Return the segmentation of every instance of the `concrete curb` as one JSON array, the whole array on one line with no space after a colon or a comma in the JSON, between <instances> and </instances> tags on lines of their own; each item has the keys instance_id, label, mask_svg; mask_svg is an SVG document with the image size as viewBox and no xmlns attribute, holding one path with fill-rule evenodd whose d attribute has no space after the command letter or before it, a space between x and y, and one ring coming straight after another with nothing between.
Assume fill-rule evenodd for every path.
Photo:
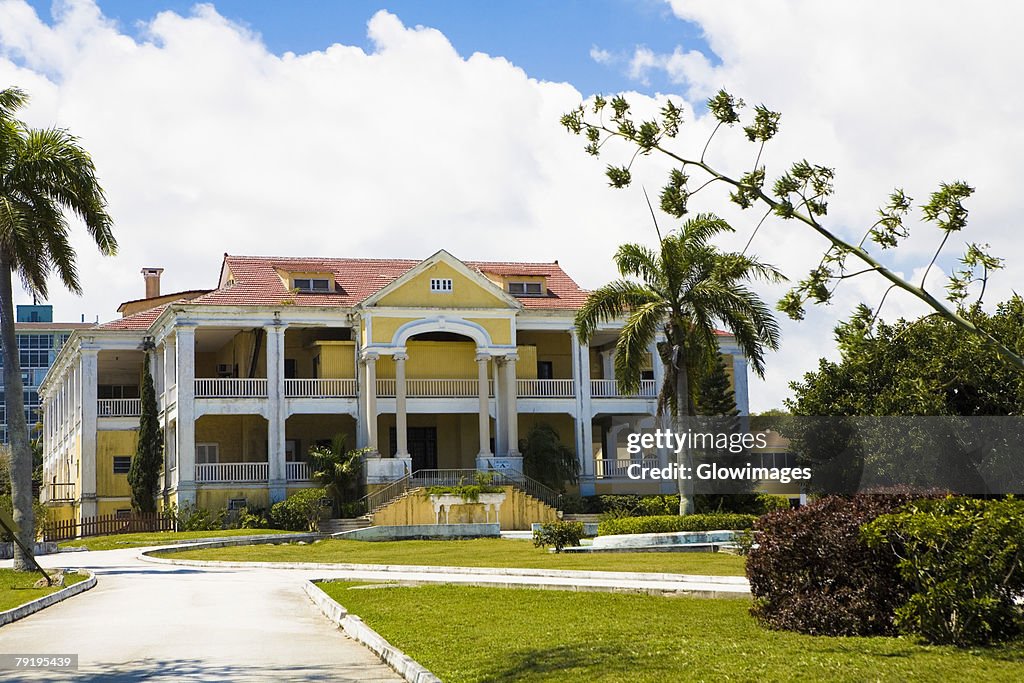
<instances>
[{"instance_id":1,"label":"concrete curb","mask_svg":"<svg viewBox=\"0 0 1024 683\"><path fill-rule=\"evenodd\" d=\"M0 627L21 619L73 596L84 592L94 587L98 583L95 574L87 571L89 575L87 579L15 608L0 613Z\"/></svg>"},{"instance_id":2,"label":"concrete curb","mask_svg":"<svg viewBox=\"0 0 1024 683\"><path fill-rule=\"evenodd\" d=\"M347 610L312 582L308 580L303 583L303 588L307 595L326 617L340 628L350 637L366 647L410 683L442 683L439 678L413 659L392 645L358 617L348 614Z\"/></svg>"},{"instance_id":3,"label":"concrete curb","mask_svg":"<svg viewBox=\"0 0 1024 683\"><path fill-rule=\"evenodd\" d=\"M153 557L152 552L178 552L200 549L193 545L187 548L173 547L146 550L138 556L144 561L187 566L233 568L256 568L312 570L363 571L414 573L462 574L489 576L506 576L556 578L602 579L633 581L669 581L720 584L734 586L747 586L747 579L739 576L720 576L659 573L545 569L404 565L386 565L343 563L303 563L258 561L250 562L193 560L181 560ZM202 547L226 547L217 544Z\"/></svg>"}]
</instances>

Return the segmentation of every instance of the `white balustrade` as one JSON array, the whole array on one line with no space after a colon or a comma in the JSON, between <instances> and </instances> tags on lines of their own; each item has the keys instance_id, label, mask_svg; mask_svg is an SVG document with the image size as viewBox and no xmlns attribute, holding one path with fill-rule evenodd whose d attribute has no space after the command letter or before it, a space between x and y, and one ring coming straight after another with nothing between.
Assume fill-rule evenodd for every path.
<instances>
[{"instance_id":1,"label":"white balustrade","mask_svg":"<svg viewBox=\"0 0 1024 683\"><path fill-rule=\"evenodd\" d=\"M591 380L591 394L593 398L630 398L634 397L645 398L655 398L657 393L654 380L641 380L639 391L633 394L626 394L620 391L616 380L602 379L597 380Z\"/></svg>"},{"instance_id":2,"label":"white balustrade","mask_svg":"<svg viewBox=\"0 0 1024 683\"><path fill-rule=\"evenodd\" d=\"M99 399L97 402L97 417L137 417L141 415L141 399L125 399Z\"/></svg>"},{"instance_id":3,"label":"white balustrade","mask_svg":"<svg viewBox=\"0 0 1024 683\"><path fill-rule=\"evenodd\" d=\"M204 483L267 482L269 473L269 464L265 462L242 462L240 463L208 463L195 465L195 482Z\"/></svg>"},{"instance_id":4,"label":"white balustrade","mask_svg":"<svg viewBox=\"0 0 1024 683\"><path fill-rule=\"evenodd\" d=\"M475 379L406 379L406 393L408 398L476 398L479 394L479 382ZM393 397L396 392L396 379L382 379L377 381L377 396ZM493 395L493 382L488 381L488 396Z\"/></svg>"},{"instance_id":5,"label":"white balustrade","mask_svg":"<svg viewBox=\"0 0 1024 683\"><path fill-rule=\"evenodd\" d=\"M519 398L574 398L574 381L570 379L519 379L517 383L517 394Z\"/></svg>"},{"instance_id":6,"label":"white balustrade","mask_svg":"<svg viewBox=\"0 0 1024 683\"><path fill-rule=\"evenodd\" d=\"M348 379L336 379L320 378L318 379L285 379L285 396L291 398L332 398L355 397L357 393L356 381L354 378Z\"/></svg>"},{"instance_id":7,"label":"white balustrade","mask_svg":"<svg viewBox=\"0 0 1024 683\"><path fill-rule=\"evenodd\" d=\"M309 481L311 476L311 472L309 463L298 461L286 462L286 477L287 481Z\"/></svg>"},{"instance_id":8,"label":"white balustrade","mask_svg":"<svg viewBox=\"0 0 1024 683\"><path fill-rule=\"evenodd\" d=\"M195 380L195 398L267 398L267 380L263 378L201 378Z\"/></svg>"}]
</instances>

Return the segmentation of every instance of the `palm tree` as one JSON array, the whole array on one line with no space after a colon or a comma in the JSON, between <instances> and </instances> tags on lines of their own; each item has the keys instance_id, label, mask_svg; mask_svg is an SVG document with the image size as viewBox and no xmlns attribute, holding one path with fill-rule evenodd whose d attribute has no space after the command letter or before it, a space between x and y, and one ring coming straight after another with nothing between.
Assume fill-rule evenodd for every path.
<instances>
[{"instance_id":1,"label":"palm tree","mask_svg":"<svg viewBox=\"0 0 1024 683\"><path fill-rule=\"evenodd\" d=\"M73 135L60 128L30 129L15 117L15 112L27 102L27 95L17 87L0 90L0 350L3 354L6 410L12 455L12 493L15 522L20 526L19 539L30 550L33 542L32 477L32 454L24 410L23 391L13 309L12 279L15 274L33 295L46 299L48 275L55 272L62 284L75 293L81 293L74 252L69 240L68 214L81 220L103 255L113 255L118 247L112 232L112 220L106 211L106 201L92 161ZM27 571L31 561L15 546L14 568Z\"/></svg>"},{"instance_id":2,"label":"palm tree","mask_svg":"<svg viewBox=\"0 0 1024 683\"><path fill-rule=\"evenodd\" d=\"M658 397L658 415L670 408L675 431L682 432L683 418L696 415L696 401L702 376L712 368L718 349L715 331L718 326L727 328L759 377L764 375L764 348L777 349L780 332L769 307L745 284L752 280L778 282L785 278L777 269L741 253L722 252L710 242L719 233L734 231L728 223L712 214L700 214L686 221L680 229L660 239L659 252L637 244L621 245L614 260L622 277L592 292L576 315L575 324L580 338L588 343L600 323L627 317L616 344L615 369L620 389L627 394L638 390L647 353L660 331L666 339L656 345L665 367L665 380ZM680 515L693 512L692 480L679 479ZM679 466L685 465L688 449L679 452Z\"/></svg>"},{"instance_id":3,"label":"palm tree","mask_svg":"<svg viewBox=\"0 0 1024 683\"><path fill-rule=\"evenodd\" d=\"M362 469L362 458L370 449L347 450L345 434L339 433L332 440L330 447L316 446L310 449L308 454L312 480L323 488L333 501L336 515L344 513L343 504L349 501L350 494L354 494Z\"/></svg>"}]
</instances>

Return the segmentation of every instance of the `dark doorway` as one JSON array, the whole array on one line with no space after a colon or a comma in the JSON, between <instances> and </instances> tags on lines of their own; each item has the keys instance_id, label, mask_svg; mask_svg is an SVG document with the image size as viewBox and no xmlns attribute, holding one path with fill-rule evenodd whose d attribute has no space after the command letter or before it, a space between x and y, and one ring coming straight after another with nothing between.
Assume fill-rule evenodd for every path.
<instances>
[{"instance_id":1,"label":"dark doorway","mask_svg":"<svg viewBox=\"0 0 1024 683\"><path fill-rule=\"evenodd\" d=\"M544 380L553 379L553 363L550 361L537 361L537 379Z\"/></svg>"},{"instance_id":2,"label":"dark doorway","mask_svg":"<svg viewBox=\"0 0 1024 683\"><path fill-rule=\"evenodd\" d=\"M424 469L437 469L437 431L435 427L408 427L407 432L407 443L409 452L412 459L412 468L413 472ZM397 432L395 427L391 427L389 436L390 444L390 452L393 457L397 451Z\"/></svg>"},{"instance_id":3,"label":"dark doorway","mask_svg":"<svg viewBox=\"0 0 1024 683\"><path fill-rule=\"evenodd\" d=\"M284 364L284 375L285 379L295 379L297 374L296 371L296 359L285 359Z\"/></svg>"}]
</instances>

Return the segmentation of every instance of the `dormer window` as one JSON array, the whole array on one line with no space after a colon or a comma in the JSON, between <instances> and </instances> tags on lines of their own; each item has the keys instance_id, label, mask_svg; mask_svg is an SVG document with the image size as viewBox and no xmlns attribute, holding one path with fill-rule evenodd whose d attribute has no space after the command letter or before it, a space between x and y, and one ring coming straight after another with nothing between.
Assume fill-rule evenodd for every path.
<instances>
[{"instance_id":1,"label":"dormer window","mask_svg":"<svg viewBox=\"0 0 1024 683\"><path fill-rule=\"evenodd\" d=\"M430 291L436 293L451 293L453 290L453 280L450 278L432 278L430 281Z\"/></svg>"},{"instance_id":2,"label":"dormer window","mask_svg":"<svg viewBox=\"0 0 1024 683\"><path fill-rule=\"evenodd\" d=\"M542 296L544 293L542 283L538 282L509 282L508 287L509 293L515 296Z\"/></svg>"},{"instance_id":3,"label":"dormer window","mask_svg":"<svg viewBox=\"0 0 1024 683\"><path fill-rule=\"evenodd\" d=\"M301 292L331 292L330 280L325 278L293 278L293 288Z\"/></svg>"}]
</instances>

